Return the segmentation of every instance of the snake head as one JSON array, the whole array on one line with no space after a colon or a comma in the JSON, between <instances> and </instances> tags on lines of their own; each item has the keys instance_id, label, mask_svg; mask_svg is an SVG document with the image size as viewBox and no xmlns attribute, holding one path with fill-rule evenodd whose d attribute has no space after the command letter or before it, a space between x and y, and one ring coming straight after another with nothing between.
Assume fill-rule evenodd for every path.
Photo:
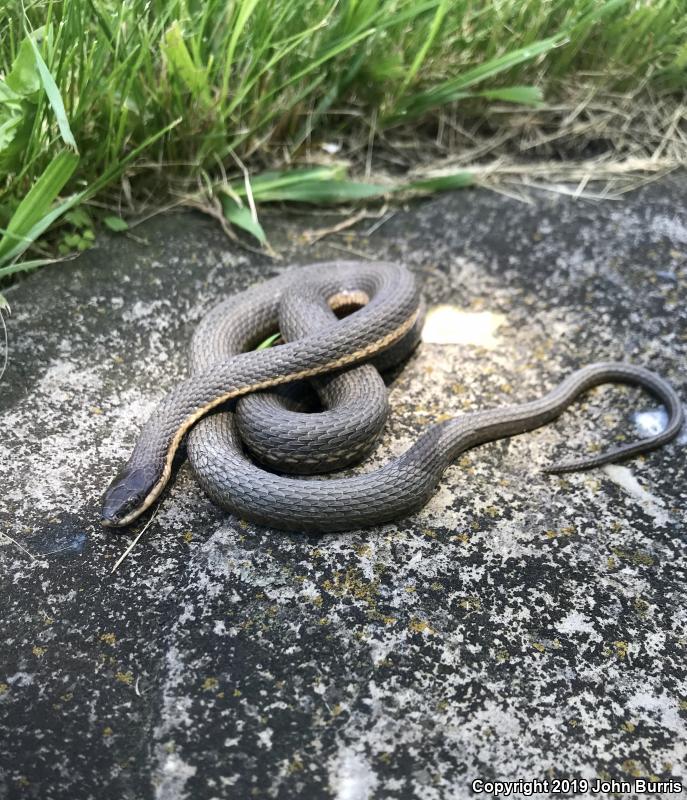
<instances>
[{"instance_id":1,"label":"snake head","mask_svg":"<svg viewBox=\"0 0 687 800\"><path fill-rule=\"evenodd\" d=\"M101 523L108 527L117 527L127 525L148 508L155 496L152 492L159 478L158 472L149 466L135 467L125 467L114 478L105 492L102 500Z\"/></svg>"}]
</instances>

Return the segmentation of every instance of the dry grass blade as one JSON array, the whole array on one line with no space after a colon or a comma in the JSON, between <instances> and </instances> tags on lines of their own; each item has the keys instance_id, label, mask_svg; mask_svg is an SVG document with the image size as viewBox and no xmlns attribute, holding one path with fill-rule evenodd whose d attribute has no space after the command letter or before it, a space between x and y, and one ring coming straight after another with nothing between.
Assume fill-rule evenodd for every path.
<instances>
[{"instance_id":1,"label":"dry grass blade","mask_svg":"<svg viewBox=\"0 0 687 800\"><path fill-rule=\"evenodd\" d=\"M111 574L113 574L134 548L145 532L150 526L156 517L160 506L158 505L148 521L139 532L119 558L111 570Z\"/></svg>"},{"instance_id":2,"label":"dry grass blade","mask_svg":"<svg viewBox=\"0 0 687 800\"><path fill-rule=\"evenodd\" d=\"M29 556L31 560L35 562L38 561L37 557L35 556L27 549L17 541L6 533L2 532L0 535L1 536L9 541L13 544L19 549Z\"/></svg>"}]
</instances>

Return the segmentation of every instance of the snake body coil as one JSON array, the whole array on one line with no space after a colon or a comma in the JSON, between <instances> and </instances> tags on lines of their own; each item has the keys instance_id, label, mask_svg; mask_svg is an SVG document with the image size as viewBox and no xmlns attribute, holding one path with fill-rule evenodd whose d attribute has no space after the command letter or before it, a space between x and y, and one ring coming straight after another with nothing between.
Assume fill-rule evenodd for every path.
<instances>
[{"instance_id":1,"label":"snake body coil","mask_svg":"<svg viewBox=\"0 0 687 800\"><path fill-rule=\"evenodd\" d=\"M102 514L103 525L126 526L152 505L170 478L173 456L188 432L188 457L200 484L216 503L243 517L280 529L335 531L376 525L401 517L425 505L445 470L461 451L488 440L506 437L539 427L559 415L581 392L606 381L638 384L655 394L668 409L668 427L654 436L591 458L549 468L558 471L587 468L655 448L676 436L684 418L679 398L665 380L642 368L620 363L593 364L577 371L544 397L524 404L471 413L430 427L405 454L376 471L347 478L300 479L270 472L255 465L244 453L244 443L269 467L283 472L318 472L336 469L360 459L374 446L387 414L386 390L371 362L383 367L402 361L418 342L424 311L413 275L399 264L330 262L292 270L221 303L200 322L191 346L191 375L163 399L143 428L131 456L104 495ZM320 414L301 414L301 401L287 385L280 394L252 394L307 378L312 381L326 410ZM257 351L252 349L278 329L287 342L281 346ZM339 320L334 311L358 309Z\"/></svg>"}]
</instances>

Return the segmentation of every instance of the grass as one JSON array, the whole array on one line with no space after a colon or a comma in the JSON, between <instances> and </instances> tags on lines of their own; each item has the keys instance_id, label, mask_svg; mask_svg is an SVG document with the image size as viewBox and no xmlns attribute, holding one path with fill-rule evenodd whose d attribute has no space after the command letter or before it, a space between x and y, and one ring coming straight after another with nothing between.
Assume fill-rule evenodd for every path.
<instances>
[{"instance_id":1,"label":"grass","mask_svg":"<svg viewBox=\"0 0 687 800\"><path fill-rule=\"evenodd\" d=\"M83 249L92 242L95 216L117 231L128 227L122 216L143 204L200 203L268 246L256 212L261 202L292 200L311 203L358 202L399 190L434 191L470 183L473 174L460 157L476 143L489 142L475 161L524 128L551 143L561 130L575 146L575 127L589 115L594 102L626 122L628 97L651 111L662 147L684 144L682 119L672 122L687 83L687 2L683 0L503 0L488 4L464 0L64 0L6 0L0 38L0 279L54 260L55 253ZM416 171L428 153L445 159L443 169L425 174ZM612 124L601 136L613 148L629 130L615 131ZM592 139L589 129L576 139Z\"/></svg>"}]
</instances>

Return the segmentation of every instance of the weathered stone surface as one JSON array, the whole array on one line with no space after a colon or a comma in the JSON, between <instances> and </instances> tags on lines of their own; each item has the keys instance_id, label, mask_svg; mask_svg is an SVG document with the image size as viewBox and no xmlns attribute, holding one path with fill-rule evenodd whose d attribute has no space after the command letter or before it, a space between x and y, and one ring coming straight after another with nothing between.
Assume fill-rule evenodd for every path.
<instances>
[{"instance_id":1,"label":"weathered stone surface","mask_svg":"<svg viewBox=\"0 0 687 800\"><path fill-rule=\"evenodd\" d=\"M139 426L163 391L184 374L186 345L198 320L218 299L282 269L283 264L232 247L213 223L193 214L156 218L135 231L147 244L114 235L74 262L35 274L11 292L10 364L0 387L0 523L8 538L1 541L3 647L0 668L0 796L11 798L423 798L467 798L473 779L686 777L685 566L686 436L660 451L618 466L552 479L539 471L550 458L643 433L661 419L652 399L629 389L600 387L546 429L472 450L449 469L436 496L422 512L398 524L344 535L288 535L242 523L211 506L183 466L149 530L115 574L110 571L131 538L98 527L98 497L130 449ZM649 366L667 377L687 398L687 178L683 175L643 189L620 203L591 204L543 193L532 206L479 190L447 195L398 213L371 235L324 240L310 249L298 237L313 216L271 226L288 264L357 254L405 261L422 279L430 305L448 304L449 328L459 343L424 344L391 387L392 419L369 468L404 450L424 426L448 414L537 397L578 366L594 360L624 359Z\"/></svg>"}]
</instances>

